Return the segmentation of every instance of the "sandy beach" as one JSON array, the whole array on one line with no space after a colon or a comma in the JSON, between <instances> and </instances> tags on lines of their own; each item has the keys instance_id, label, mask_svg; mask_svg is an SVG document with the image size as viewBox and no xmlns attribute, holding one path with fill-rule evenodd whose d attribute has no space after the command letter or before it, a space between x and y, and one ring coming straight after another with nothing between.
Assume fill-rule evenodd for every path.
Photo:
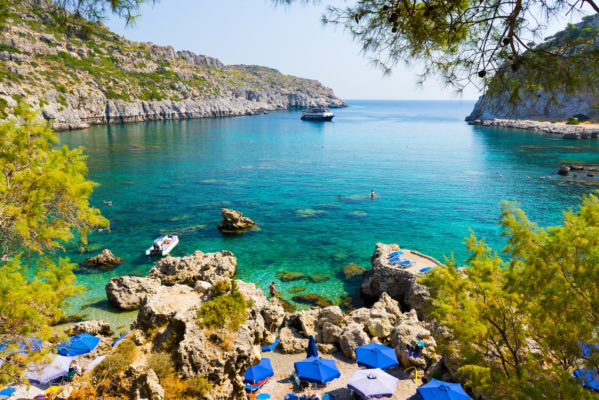
<instances>
[{"instance_id":1,"label":"sandy beach","mask_svg":"<svg viewBox=\"0 0 599 400\"><path fill-rule=\"evenodd\" d=\"M287 393L301 394L303 391L289 381L289 379L293 371L293 364L306 358L306 353L296 354L283 354L276 352L264 353L262 357L270 358L272 366L275 372L274 376L263 386L259 393L266 393L270 394L273 400L282 400ZM351 399L349 390L347 384L355 370L363 368L358 366L356 362L348 359L340 351L332 355L321 355L322 358L335 360L337 366L341 374L340 378L334 380L323 387L319 387L316 391L321 395L327 393L333 394L337 400L347 400ZM423 383L418 379L418 386L414 383L413 370L409 371L412 374L411 377L403 373L403 367L400 367L386 371L400 380L400 381L391 400L417 400L416 389Z\"/></svg>"}]
</instances>

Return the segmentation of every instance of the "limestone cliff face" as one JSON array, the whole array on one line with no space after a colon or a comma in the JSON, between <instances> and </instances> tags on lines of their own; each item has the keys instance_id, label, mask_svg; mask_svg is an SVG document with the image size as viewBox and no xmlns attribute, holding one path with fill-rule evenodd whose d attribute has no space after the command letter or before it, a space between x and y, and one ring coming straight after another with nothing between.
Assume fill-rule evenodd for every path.
<instances>
[{"instance_id":1,"label":"limestone cliff face","mask_svg":"<svg viewBox=\"0 0 599 400\"><path fill-rule=\"evenodd\" d=\"M519 100L515 102L511 101L509 93L493 91L493 94L485 94L479 98L472 112L465 120L470 121L486 121L494 119L553 120L564 120L571 116L578 114L584 114L594 119L599 118L599 111L597 107L599 103L599 95L596 90L582 90L573 94L562 92L548 92L541 89L535 92L521 90L519 94ZM581 23L572 27L571 31L578 32L589 32L596 31L599 24L599 13L585 18ZM549 47L560 46L560 35L572 35L566 30L556 34L545 42ZM599 46L599 35L593 39L594 46Z\"/></svg>"},{"instance_id":2,"label":"limestone cliff face","mask_svg":"<svg viewBox=\"0 0 599 400\"><path fill-rule=\"evenodd\" d=\"M16 103L17 97L24 97L31 104L42 109L44 118L52 121L53 127L59 130L83 128L96 124L260 114L267 111L317 106L344 107L345 103L317 81L285 75L271 68L243 65L225 65L217 59L184 51L175 51L172 47L129 41L111 32L101 24L85 22L83 28L66 28L56 23L58 7L50 0L27 0L13 3L8 22L0 33L0 113L4 114L7 109Z\"/></svg>"}]
</instances>

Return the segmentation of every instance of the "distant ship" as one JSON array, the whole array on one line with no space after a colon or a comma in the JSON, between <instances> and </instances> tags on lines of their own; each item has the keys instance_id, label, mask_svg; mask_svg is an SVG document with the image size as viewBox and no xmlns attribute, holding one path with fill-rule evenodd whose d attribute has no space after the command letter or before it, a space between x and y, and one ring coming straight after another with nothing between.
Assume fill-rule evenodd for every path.
<instances>
[{"instance_id":1,"label":"distant ship","mask_svg":"<svg viewBox=\"0 0 599 400\"><path fill-rule=\"evenodd\" d=\"M331 121L335 115L327 108L321 107L316 108L311 108L303 112L301 118L302 120L321 121Z\"/></svg>"}]
</instances>

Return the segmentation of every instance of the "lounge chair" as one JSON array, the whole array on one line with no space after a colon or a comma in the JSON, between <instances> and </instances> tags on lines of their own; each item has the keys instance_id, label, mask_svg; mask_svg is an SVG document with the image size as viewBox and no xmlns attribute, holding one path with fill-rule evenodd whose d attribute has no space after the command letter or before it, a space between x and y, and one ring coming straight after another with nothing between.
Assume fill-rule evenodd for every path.
<instances>
[{"instance_id":1,"label":"lounge chair","mask_svg":"<svg viewBox=\"0 0 599 400\"><path fill-rule=\"evenodd\" d=\"M284 398L284 400L298 400L301 398L295 394L286 394Z\"/></svg>"},{"instance_id":2,"label":"lounge chair","mask_svg":"<svg viewBox=\"0 0 599 400\"><path fill-rule=\"evenodd\" d=\"M268 394L264 393L257 395L256 400L270 400L271 398L272 397Z\"/></svg>"},{"instance_id":3,"label":"lounge chair","mask_svg":"<svg viewBox=\"0 0 599 400\"><path fill-rule=\"evenodd\" d=\"M279 344L279 340L277 339L270 345L260 347L262 352L266 352L274 350L277 345Z\"/></svg>"},{"instance_id":4,"label":"lounge chair","mask_svg":"<svg viewBox=\"0 0 599 400\"><path fill-rule=\"evenodd\" d=\"M260 389L270 378L270 376L262 381L258 382L255 384L246 384L245 389L251 392L254 392Z\"/></svg>"},{"instance_id":5,"label":"lounge chair","mask_svg":"<svg viewBox=\"0 0 599 400\"><path fill-rule=\"evenodd\" d=\"M12 388L8 387L1 390L0 391L0 400L8 399L9 398L13 395L16 390L16 388Z\"/></svg>"},{"instance_id":6,"label":"lounge chair","mask_svg":"<svg viewBox=\"0 0 599 400\"><path fill-rule=\"evenodd\" d=\"M407 260L399 262L400 266L405 267L403 268L409 267L415 264L415 261Z\"/></svg>"}]
</instances>

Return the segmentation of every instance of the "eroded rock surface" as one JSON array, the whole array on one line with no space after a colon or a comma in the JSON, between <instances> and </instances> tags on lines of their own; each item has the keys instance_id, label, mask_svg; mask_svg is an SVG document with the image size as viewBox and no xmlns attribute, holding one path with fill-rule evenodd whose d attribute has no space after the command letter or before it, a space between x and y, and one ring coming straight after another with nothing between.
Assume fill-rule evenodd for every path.
<instances>
[{"instance_id":1,"label":"eroded rock surface","mask_svg":"<svg viewBox=\"0 0 599 400\"><path fill-rule=\"evenodd\" d=\"M113 305L124 310L132 310L139 309L144 302L147 296L156 293L160 285L160 280L156 278L141 277L121 276L112 278L105 289L109 302Z\"/></svg>"},{"instance_id":2,"label":"eroded rock surface","mask_svg":"<svg viewBox=\"0 0 599 400\"><path fill-rule=\"evenodd\" d=\"M255 226L255 222L249 218L242 216L244 215L240 212L232 209L222 208L221 211L222 220L218 223L218 228L221 232L228 233L242 233L245 231L250 229Z\"/></svg>"},{"instance_id":3,"label":"eroded rock surface","mask_svg":"<svg viewBox=\"0 0 599 400\"><path fill-rule=\"evenodd\" d=\"M174 257L168 256L160 260L150 271L148 276L160 279L163 285L184 284L193 285L196 281L201 280L213 284L224 278L231 278L236 272L237 260L231 252L223 250L223 251L212 253L204 253L200 251L196 251L192 255L183 257Z\"/></svg>"}]
</instances>

